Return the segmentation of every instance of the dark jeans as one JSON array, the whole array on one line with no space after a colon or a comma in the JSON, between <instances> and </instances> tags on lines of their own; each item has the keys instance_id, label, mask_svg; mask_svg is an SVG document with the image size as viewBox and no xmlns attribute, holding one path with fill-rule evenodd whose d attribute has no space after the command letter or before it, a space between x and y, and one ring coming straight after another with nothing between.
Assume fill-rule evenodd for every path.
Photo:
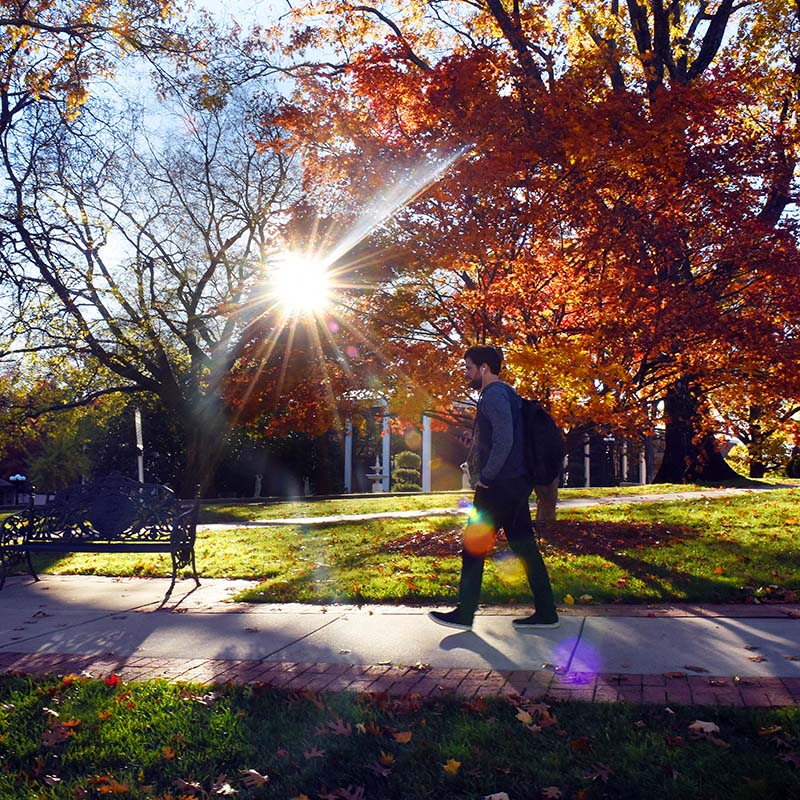
<instances>
[{"instance_id":1,"label":"dark jeans","mask_svg":"<svg viewBox=\"0 0 800 800\"><path fill-rule=\"evenodd\" d=\"M473 503L479 519L492 525L496 531L503 530L510 547L522 562L533 594L537 613L545 617L556 616L556 610L551 586L545 565L536 543L529 507L530 484L526 478L516 478L503 481L489 488L476 487ZM480 552L469 551L465 546L462 550L462 566L458 598L458 604L466 616L472 618L478 606L485 558Z\"/></svg>"}]
</instances>

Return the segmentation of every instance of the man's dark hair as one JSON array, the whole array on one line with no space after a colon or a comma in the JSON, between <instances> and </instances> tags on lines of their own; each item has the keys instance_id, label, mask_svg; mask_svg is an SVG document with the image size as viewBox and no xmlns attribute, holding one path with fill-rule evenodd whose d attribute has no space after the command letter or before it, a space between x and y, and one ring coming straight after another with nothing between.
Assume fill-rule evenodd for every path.
<instances>
[{"instance_id":1,"label":"man's dark hair","mask_svg":"<svg viewBox=\"0 0 800 800\"><path fill-rule=\"evenodd\" d=\"M464 359L468 358L475 364L479 366L485 363L494 375L499 375L501 368L503 358L501 349L496 347L475 345L469 348L464 354Z\"/></svg>"}]
</instances>

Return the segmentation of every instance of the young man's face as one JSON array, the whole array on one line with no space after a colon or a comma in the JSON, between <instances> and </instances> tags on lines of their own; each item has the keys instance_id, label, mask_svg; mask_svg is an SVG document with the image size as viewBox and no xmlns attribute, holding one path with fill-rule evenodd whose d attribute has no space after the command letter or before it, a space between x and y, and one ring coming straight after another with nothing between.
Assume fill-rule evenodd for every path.
<instances>
[{"instance_id":1,"label":"young man's face","mask_svg":"<svg viewBox=\"0 0 800 800\"><path fill-rule=\"evenodd\" d=\"M483 388L483 383L481 370L479 365L476 364L468 357L464 359L464 374L471 388L479 390Z\"/></svg>"}]
</instances>

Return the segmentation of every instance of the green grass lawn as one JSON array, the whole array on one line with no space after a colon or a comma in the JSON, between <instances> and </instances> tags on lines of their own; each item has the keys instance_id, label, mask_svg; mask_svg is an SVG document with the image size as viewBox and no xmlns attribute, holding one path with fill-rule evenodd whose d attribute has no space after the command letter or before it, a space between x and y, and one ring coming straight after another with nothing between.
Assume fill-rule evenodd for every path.
<instances>
[{"instance_id":1,"label":"green grass lawn","mask_svg":"<svg viewBox=\"0 0 800 800\"><path fill-rule=\"evenodd\" d=\"M504 791L511 800L551 797L588 800L642 798L653 800L749 800L800 797L800 708L758 710L567 703L542 704L524 700L394 699L379 695L287 693L265 687L211 687L147 682L128 684L72 677L36 679L0 676L0 796L5 800L69 800L110 796L146 800L235 796L244 800L304 798L339 800L480 798ZM720 731L697 736L690 728L695 722L714 723Z\"/></svg>"},{"instance_id":2,"label":"green grass lawn","mask_svg":"<svg viewBox=\"0 0 800 800\"><path fill-rule=\"evenodd\" d=\"M424 493L389 496L378 494L371 497L350 498L346 497L327 500L302 500L274 503L259 502L206 504L201 508L200 523L218 523L326 516L449 508L457 506L460 500L471 499L471 493L459 491L446 492ZM650 484L618 487L573 488L559 490L562 499L592 497L616 497L704 490L710 487L693 484ZM772 481L752 481L743 478L739 481L729 482L724 486L748 486L769 485Z\"/></svg>"},{"instance_id":3,"label":"green grass lawn","mask_svg":"<svg viewBox=\"0 0 800 800\"><path fill-rule=\"evenodd\" d=\"M566 511L556 529L541 543L558 602L612 602L650 603L664 601L720 602L725 601L795 601L800 590L800 552L796 546L800 523L800 488L731 497L595 507ZM260 585L239 595L239 599L260 602L357 602L452 603L459 577L462 517L436 517L427 519L366 521L299 526L250 527L199 533L197 545L198 568L202 576L257 579ZM149 576L170 574L168 556L76 554L39 564L45 571ZM501 539L486 567L482 598L485 603L507 604L526 603L530 594L519 566Z\"/></svg>"}]
</instances>

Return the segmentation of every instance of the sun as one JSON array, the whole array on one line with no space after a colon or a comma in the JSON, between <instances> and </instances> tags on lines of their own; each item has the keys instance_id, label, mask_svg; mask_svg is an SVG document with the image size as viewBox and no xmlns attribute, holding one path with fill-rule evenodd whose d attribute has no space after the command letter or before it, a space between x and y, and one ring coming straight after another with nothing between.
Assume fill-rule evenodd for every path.
<instances>
[{"instance_id":1,"label":"sun","mask_svg":"<svg viewBox=\"0 0 800 800\"><path fill-rule=\"evenodd\" d=\"M310 316L322 313L330 303L331 275L325 263L312 257L294 253L284 253L270 262L267 268L267 285L269 294L277 306L288 316Z\"/></svg>"}]
</instances>

